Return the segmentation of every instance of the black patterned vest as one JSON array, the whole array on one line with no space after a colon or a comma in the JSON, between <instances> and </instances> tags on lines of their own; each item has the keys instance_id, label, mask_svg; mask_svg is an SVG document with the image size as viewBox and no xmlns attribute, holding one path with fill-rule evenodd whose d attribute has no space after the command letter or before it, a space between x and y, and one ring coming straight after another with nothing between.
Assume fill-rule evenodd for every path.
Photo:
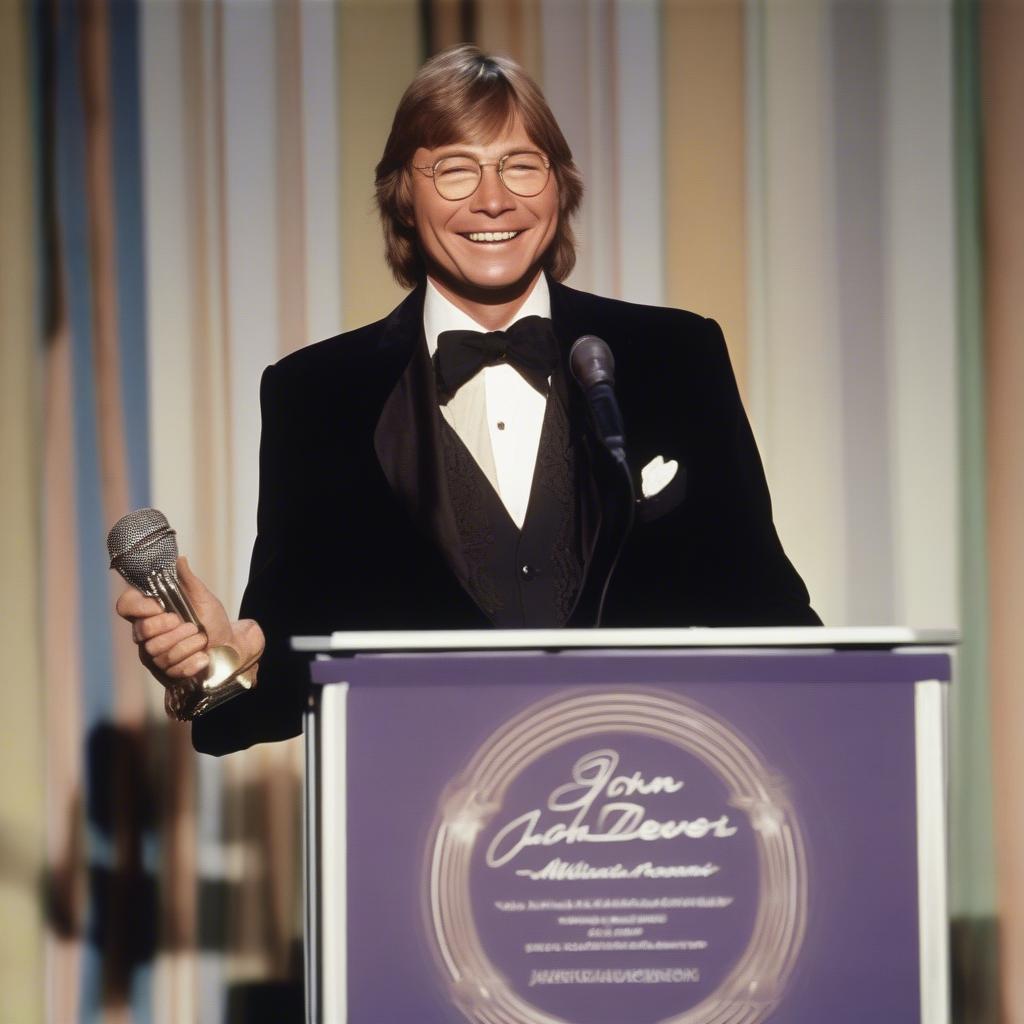
<instances>
[{"instance_id":1,"label":"black patterned vest","mask_svg":"<svg viewBox=\"0 0 1024 1024\"><path fill-rule=\"evenodd\" d=\"M577 506L576 463L563 387L556 381L547 401L528 506L522 530L515 525L501 499L451 426L442 421L442 442L448 490L468 572L467 587L476 602L498 628L557 628L565 625L574 606L583 575Z\"/></svg>"}]
</instances>

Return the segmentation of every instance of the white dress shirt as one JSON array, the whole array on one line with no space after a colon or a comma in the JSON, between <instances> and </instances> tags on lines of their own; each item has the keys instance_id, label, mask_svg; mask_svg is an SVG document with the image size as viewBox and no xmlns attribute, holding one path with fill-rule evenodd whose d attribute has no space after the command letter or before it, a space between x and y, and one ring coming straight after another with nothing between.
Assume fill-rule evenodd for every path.
<instances>
[{"instance_id":1,"label":"white dress shirt","mask_svg":"<svg viewBox=\"0 0 1024 1024\"><path fill-rule=\"evenodd\" d=\"M502 364L485 367L457 391L446 405L441 406L441 413L474 458L502 501L515 524L521 529L525 520L547 400L511 366ZM488 330L450 302L428 278L424 306L424 328L429 354L433 359L439 334L448 330ZM517 315L499 329L504 329L523 317L534 315L550 318L550 296L545 276L541 274Z\"/></svg>"}]
</instances>

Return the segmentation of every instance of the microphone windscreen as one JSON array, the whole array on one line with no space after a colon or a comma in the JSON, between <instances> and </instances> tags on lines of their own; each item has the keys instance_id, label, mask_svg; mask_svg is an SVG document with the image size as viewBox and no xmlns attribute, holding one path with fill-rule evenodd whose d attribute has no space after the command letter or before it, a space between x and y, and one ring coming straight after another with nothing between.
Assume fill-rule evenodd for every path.
<instances>
[{"instance_id":1,"label":"microphone windscreen","mask_svg":"<svg viewBox=\"0 0 1024 1024\"><path fill-rule=\"evenodd\" d=\"M144 593L154 597L158 596L151 577L158 572L173 579L177 579L176 564L178 553L175 532L162 512L152 508L140 508L126 515L117 521L108 533L107 544L111 568L116 570L128 583Z\"/></svg>"},{"instance_id":2,"label":"microphone windscreen","mask_svg":"<svg viewBox=\"0 0 1024 1024\"><path fill-rule=\"evenodd\" d=\"M597 384L607 384L614 387L614 359L607 343L595 335L584 335L577 339L572 346L569 355L570 368L574 376L584 391L588 391Z\"/></svg>"}]
</instances>

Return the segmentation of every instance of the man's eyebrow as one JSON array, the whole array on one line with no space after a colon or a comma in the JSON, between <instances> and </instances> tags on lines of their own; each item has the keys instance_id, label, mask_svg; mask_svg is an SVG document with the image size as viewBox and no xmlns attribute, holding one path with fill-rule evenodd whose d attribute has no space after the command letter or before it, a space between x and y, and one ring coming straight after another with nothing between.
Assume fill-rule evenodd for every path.
<instances>
[{"instance_id":1,"label":"man's eyebrow","mask_svg":"<svg viewBox=\"0 0 1024 1024\"><path fill-rule=\"evenodd\" d=\"M455 143L441 144L432 148L428 147L429 151L433 153L445 152L449 154L455 153L473 156L484 156L486 147L467 142L457 142Z\"/></svg>"},{"instance_id":2,"label":"man's eyebrow","mask_svg":"<svg viewBox=\"0 0 1024 1024\"><path fill-rule=\"evenodd\" d=\"M498 158L515 153L532 152L539 152L539 147L529 143L522 143L508 146L493 152L487 152L487 147L474 145L470 143L454 143L439 145L433 148L425 147L432 156L433 161L445 157L459 155L464 155L477 160Z\"/></svg>"}]
</instances>

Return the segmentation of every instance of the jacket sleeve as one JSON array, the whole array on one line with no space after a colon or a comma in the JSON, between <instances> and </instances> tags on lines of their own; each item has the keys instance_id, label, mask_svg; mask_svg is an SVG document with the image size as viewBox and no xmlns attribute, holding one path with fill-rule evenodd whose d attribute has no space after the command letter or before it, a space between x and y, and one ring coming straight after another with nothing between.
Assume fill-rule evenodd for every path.
<instances>
[{"instance_id":1,"label":"jacket sleeve","mask_svg":"<svg viewBox=\"0 0 1024 1024\"><path fill-rule=\"evenodd\" d=\"M704 482L702 526L707 542L702 558L708 575L708 602L720 624L753 625L821 625L821 620L813 610L805 584L786 555L774 526L771 500L762 462L741 400L722 331L714 320L705 320L704 361L710 380L702 392L708 400L701 412L707 427L707 443L700 446L699 469Z\"/></svg>"},{"instance_id":2,"label":"jacket sleeve","mask_svg":"<svg viewBox=\"0 0 1024 1024\"><path fill-rule=\"evenodd\" d=\"M257 516L257 535L252 554L249 577L241 605L240 617L256 619L266 636L266 648L260 661L256 688L210 711L192 723L192 742L197 751L219 755L248 747L255 743L289 738L301 732L308 677L308 661L291 653L288 642L292 632L289 612L292 583L288 573L286 500L294 483L289 476L287 398L281 369L271 366L264 371L260 391L262 426L259 461L259 494Z\"/></svg>"}]
</instances>

